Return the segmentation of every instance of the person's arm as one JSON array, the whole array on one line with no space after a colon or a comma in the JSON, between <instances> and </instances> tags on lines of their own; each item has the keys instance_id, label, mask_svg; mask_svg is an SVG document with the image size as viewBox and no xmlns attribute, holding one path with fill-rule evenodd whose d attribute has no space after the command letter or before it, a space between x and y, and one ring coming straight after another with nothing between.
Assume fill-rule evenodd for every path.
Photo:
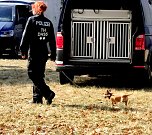
<instances>
[{"instance_id":1,"label":"person's arm","mask_svg":"<svg viewBox=\"0 0 152 135\"><path fill-rule=\"evenodd\" d=\"M31 19L30 17L27 21L26 26L25 24L25 28L23 32L22 37L20 44L20 49L23 60L24 59L28 58L27 57L29 46L30 39L31 35Z\"/></svg>"}]
</instances>

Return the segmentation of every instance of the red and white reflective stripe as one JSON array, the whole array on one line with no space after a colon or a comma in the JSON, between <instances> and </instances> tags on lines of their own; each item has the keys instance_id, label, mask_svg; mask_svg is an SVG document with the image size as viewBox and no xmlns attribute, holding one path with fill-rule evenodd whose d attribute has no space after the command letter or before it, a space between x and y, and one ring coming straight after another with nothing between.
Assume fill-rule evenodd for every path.
<instances>
[{"instance_id":1,"label":"red and white reflective stripe","mask_svg":"<svg viewBox=\"0 0 152 135\"><path fill-rule=\"evenodd\" d=\"M63 36L61 32L57 32L56 41L56 47L60 49L63 49L63 43L64 41Z\"/></svg>"}]
</instances>

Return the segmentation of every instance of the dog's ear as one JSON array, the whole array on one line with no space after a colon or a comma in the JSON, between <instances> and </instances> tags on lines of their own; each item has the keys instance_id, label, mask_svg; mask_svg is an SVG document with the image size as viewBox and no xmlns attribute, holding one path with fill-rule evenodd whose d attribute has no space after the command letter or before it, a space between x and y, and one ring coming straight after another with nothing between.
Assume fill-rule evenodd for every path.
<instances>
[{"instance_id":1,"label":"dog's ear","mask_svg":"<svg viewBox=\"0 0 152 135\"><path fill-rule=\"evenodd\" d=\"M108 89L106 95L105 93L105 98L109 98L110 99L113 94L110 89Z\"/></svg>"},{"instance_id":2,"label":"dog's ear","mask_svg":"<svg viewBox=\"0 0 152 135\"><path fill-rule=\"evenodd\" d=\"M113 94L112 93L110 89L109 90L108 88L107 93Z\"/></svg>"}]
</instances>

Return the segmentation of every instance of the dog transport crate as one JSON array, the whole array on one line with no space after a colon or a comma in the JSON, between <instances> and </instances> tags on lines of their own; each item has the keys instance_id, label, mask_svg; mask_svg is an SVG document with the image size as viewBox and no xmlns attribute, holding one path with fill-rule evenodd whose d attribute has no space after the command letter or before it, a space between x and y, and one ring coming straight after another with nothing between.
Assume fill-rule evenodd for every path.
<instances>
[{"instance_id":1,"label":"dog transport crate","mask_svg":"<svg viewBox=\"0 0 152 135\"><path fill-rule=\"evenodd\" d=\"M82 57L82 58L95 60L100 61L105 61L122 62L130 63L131 61L132 50L131 43L131 26L132 28L131 22L132 16L131 11L127 10L105 10L73 9L71 15L71 56L70 54L71 59L74 58L78 58Z\"/></svg>"}]
</instances>

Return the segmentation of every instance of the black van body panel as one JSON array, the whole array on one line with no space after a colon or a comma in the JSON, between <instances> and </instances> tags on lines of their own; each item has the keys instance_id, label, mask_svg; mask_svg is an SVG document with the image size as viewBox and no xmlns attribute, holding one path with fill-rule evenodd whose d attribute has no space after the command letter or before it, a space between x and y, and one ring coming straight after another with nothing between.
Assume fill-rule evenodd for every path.
<instances>
[{"instance_id":1,"label":"black van body panel","mask_svg":"<svg viewBox=\"0 0 152 135\"><path fill-rule=\"evenodd\" d=\"M61 32L64 38L64 45L63 50L57 50L57 61L63 61L63 64L56 66L56 71L60 72L64 71L75 75L88 74L93 74L91 73L98 74L116 74L120 72L120 70L123 72L135 72L139 70L133 67L138 67L142 70L146 72L150 69L148 67L151 69L152 41L152 5L150 1L146 0L111 0L105 1L100 5L101 1L97 0L91 1L93 0L83 0L83 4L81 0L65 0L63 6L62 11L60 17L58 28L58 32ZM98 29L96 28L107 27L104 29L108 29L116 27L121 27L121 25L126 25L127 24L129 29L131 26L131 38L127 41L131 43L129 52L127 51L125 52L130 54L126 57L128 58L122 57L113 57L114 52L108 57L106 56L110 54L110 52L106 51L107 55L102 57L107 57L105 58L101 58L102 53L97 55L98 51L94 53L94 56L84 57L81 52L76 52L77 54L74 54L74 50L71 50L80 42L74 38L79 34L75 34L76 29L81 29L83 34L85 33L84 29L89 25L90 27L93 26L95 30L94 35L96 38L94 42L90 42L95 44L99 48L92 46L97 50L101 50L100 46L98 46L99 41L101 44L101 39L98 39L98 32L97 34ZM97 18L97 22L93 17L86 18L80 15L75 19L77 16L75 9L80 10L80 14L86 11L92 13L91 10L93 10L95 14L98 14L98 11L103 13L107 11L109 12L116 11L130 11L131 13L131 21L125 21L120 19L102 18L104 19ZM136 38L140 35L145 35L145 50L136 50L135 47ZM84 37L81 33L80 36L79 40ZM88 42L93 39L86 36L88 38ZM114 36L115 44L117 42ZM87 39L82 40L84 43ZM82 28L76 28L80 26ZM79 53L82 55L76 55ZM88 24L85 26L86 22ZM124 52L122 50L121 54ZM74 47L71 45L74 44ZM121 37L122 39L125 37ZM126 49L124 46L124 50ZM77 24L80 23L81 25ZM108 24L107 22L108 19ZM102 24L104 25L99 25ZM117 30L112 30L115 31ZM76 31L79 32L81 31ZM77 50L80 51L82 50Z\"/></svg>"}]
</instances>

